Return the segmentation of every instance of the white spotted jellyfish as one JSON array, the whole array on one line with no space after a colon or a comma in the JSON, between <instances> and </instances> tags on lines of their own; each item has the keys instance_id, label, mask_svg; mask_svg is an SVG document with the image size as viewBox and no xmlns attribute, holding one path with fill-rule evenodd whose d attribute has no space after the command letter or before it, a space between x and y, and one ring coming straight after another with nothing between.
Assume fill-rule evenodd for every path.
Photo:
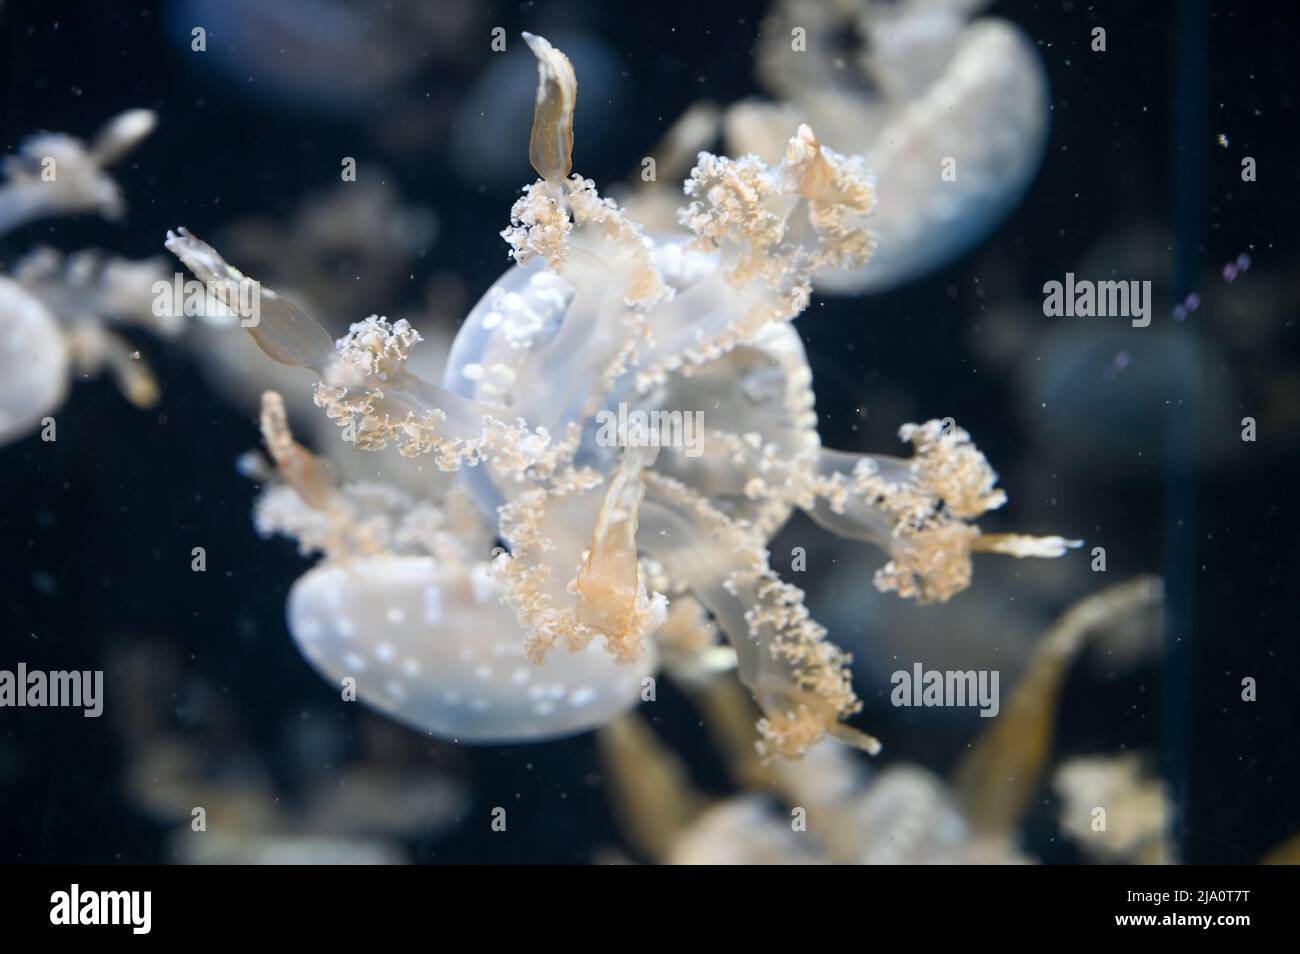
<instances>
[{"instance_id":1,"label":"white spotted jellyfish","mask_svg":"<svg viewBox=\"0 0 1300 954\"><path fill-rule=\"evenodd\" d=\"M781 154L791 122L807 122L843 148L869 157L880 199L872 223L880 239L880 251L870 263L825 274L819 284L821 291L851 293L881 290L919 277L949 263L993 230L1014 206L1035 174L1046 148L1050 105L1046 69L1032 39L1014 23L997 17L973 16L985 4L968 0L852 0L831 4L810 0L779 0L759 30L757 75L772 99L746 99L728 108L723 123L728 147L771 159Z\"/></svg>"},{"instance_id":2,"label":"white spotted jellyfish","mask_svg":"<svg viewBox=\"0 0 1300 954\"><path fill-rule=\"evenodd\" d=\"M384 484L336 486L322 462L291 441L276 394L265 398L263 431L283 482L268 489L257 510L261 529L288 533L327 559L296 583L289 599L289 629L307 657L332 680L354 679L360 697L396 718L443 737L501 742L568 734L597 726L641 700L642 687L668 649L706 648L716 628L727 639L738 677L761 708L755 745L764 757L798 757L826 735L873 752L879 743L844 721L859 711L845 654L812 618L799 591L772 571L765 543L797 506L835 533L877 544L889 554L875 584L917 600L944 600L969 584L973 551L1059 557L1073 540L981 534L972 519L1006 500L990 467L962 429L935 421L903 427L912 458L875 457L825 449L818 440L807 362L791 321L808 306L814 275L864 266L876 246L866 221L876 199L864 161L825 149L808 126L799 126L778 166L701 153L686 185L679 233L649 236L589 180L570 174L576 81L569 59L542 38L524 34L540 65L530 158L540 177L515 203L505 237L515 263L474 308L455 339L441 384L418 377L407 361L420 336L406 323L371 315L335 343L313 318L261 286L261 322L248 330L269 357L316 373L315 401L361 451L396 445L405 457L426 457L461 478L451 491L417 499ZM236 301L247 278L184 229L168 236L167 246L224 300ZM693 454L665 424L695 413L704 424Z\"/></svg>"}]
</instances>

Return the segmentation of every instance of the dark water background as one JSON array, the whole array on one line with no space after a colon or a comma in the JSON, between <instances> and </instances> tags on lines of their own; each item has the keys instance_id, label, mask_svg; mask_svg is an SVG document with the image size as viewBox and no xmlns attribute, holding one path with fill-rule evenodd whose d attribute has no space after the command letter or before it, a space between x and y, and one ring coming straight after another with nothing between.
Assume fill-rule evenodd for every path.
<instances>
[{"instance_id":1,"label":"dark water background","mask_svg":"<svg viewBox=\"0 0 1300 954\"><path fill-rule=\"evenodd\" d=\"M1022 388L973 350L993 297L1039 300L1041 283L1075 269L1098 242L1143 228L1181 297L1247 248L1258 273L1294 274L1300 262L1296 74L1300 13L1277 4L1050 4L995 4L1041 44L1053 103L1048 154L1022 205L988 240L949 267L882 296L819 300L798 324L812 360L823 438L831 445L892 450L897 418L871 412L875 394L906 394L919 416L955 414L1005 475L1012 502L1003 524L1107 538L1112 580L1140 571L1163 572L1170 583L1169 650L1162 665L1085 693L1068 683L1057 735L1060 751L1156 749L1180 810L1181 849L1189 862L1251 862L1300 827L1295 473L1282 467L1295 442L1262 417L1260 439L1210 466L1202 451L1254 410L1275 375L1296 370L1296 297L1276 300L1268 340L1228 350L1199 313L1182 324L1196 359L1180 385L1105 423L1126 448L1135 440L1146 450L1141 468L1118 467L1103 453L1071 475L1056 507L1019 498L1011 475L1063 466L1040 458L1044 435L1069 443L1071 425L1044 412L1033 439ZM109 646L136 638L163 644L222 694L292 800L308 782L295 743L304 720L324 724L330 759L346 755L364 718L303 662L282 623L285 592L306 566L287 542L258 540L248 518L255 489L232 463L258 440L255 423L204 384L192 354L140 337L165 389L155 412L133 411L104 378L74 386L53 445L34 437L0 450L0 668L98 668L110 664ZM244 79L202 65L188 49L185 8L159 3L17 2L0 9L0 149L7 153L38 128L87 135L118 110L143 105L160 113L160 127L116 172L130 210L118 224L87 218L34 223L0 241L4 266L41 241L69 250L95 245L132 258L158 254L165 230L183 223L202 236L254 211L287 220L305 192L337 182L339 155L381 156L406 198L437 209L441 235L408 282L408 303L436 269L457 273L474 301L508 264L498 233L517 186L529 181L524 126L497 145L519 156L513 185L483 182L434 135L432 149L404 151L378 146L373 129L395 104L380 93L349 109L310 109L278 97L251 67ZM601 184L624 179L674 118L702 95L726 103L756 93L751 48L763 5L668 2L487 5L484 24L545 33L550 23L581 27L619 57L598 129L577 120L577 168ZM123 741L108 718L89 720L74 712L0 710L0 861L160 861L165 828L122 796ZM587 862L598 847L620 844L590 735L545 745L464 749L428 744L428 759L469 780L473 794L463 823L407 843L417 861ZM491 57L485 30L453 69L432 54L405 89L428 94L428 123L448 123L447 110ZM655 721L708 791L728 786L687 703L665 688ZM886 711L870 728L896 741L888 751L943 771L970 734L919 728ZM1078 860L1042 807L1031 816L1024 845L1046 861ZM493 804L512 805L511 838L491 834L485 814ZM1229 374L1242 385L1231 403L1206 400L1211 381ZM1100 56L1087 49L1092 26L1107 28L1109 51ZM1259 702L1239 703L1242 675L1259 679ZM1258 159L1259 182L1240 182L1240 156ZM207 547L208 573L190 572L191 547ZM193 709L181 686L173 700L181 720ZM347 75L350 55L330 66Z\"/></svg>"}]
</instances>

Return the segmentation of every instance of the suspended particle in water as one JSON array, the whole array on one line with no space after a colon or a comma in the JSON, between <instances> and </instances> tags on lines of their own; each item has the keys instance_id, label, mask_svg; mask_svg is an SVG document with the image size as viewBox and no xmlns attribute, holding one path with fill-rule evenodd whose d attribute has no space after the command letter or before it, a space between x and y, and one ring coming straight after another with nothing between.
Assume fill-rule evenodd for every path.
<instances>
[{"instance_id":1,"label":"suspended particle in water","mask_svg":"<svg viewBox=\"0 0 1300 954\"><path fill-rule=\"evenodd\" d=\"M1105 377L1108 381L1113 379L1123 370L1128 366L1131 361L1131 357L1129 353L1125 351L1117 352L1112 363L1105 371Z\"/></svg>"},{"instance_id":2,"label":"suspended particle in water","mask_svg":"<svg viewBox=\"0 0 1300 954\"><path fill-rule=\"evenodd\" d=\"M1239 275L1243 274L1249 269L1251 262L1250 255L1243 253L1238 256L1234 262L1230 262L1224 265L1223 272L1223 278L1229 282L1233 282Z\"/></svg>"},{"instance_id":3,"label":"suspended particle in water","mask_svg":"<svg viewBox=\"0 0 1300 954\"><path fill-rule=\"evenodd\" d=\"M1200 297L1198 293L1192 292L1185 298L1183 302L1175 306L1173 310L1173 315L1177 321L1182 321L1193 312L1196 311L1200 304Z\"/></svg>"},{"instance_id":4,"label":"suspended particle in water","mask_svg":"<svg viewBox=\"0 0 1300 954\"><path fill-rule=\"evenodd\" d=\"M1217 141L1219 145L1223 148L1228 148L1229 144L1228 138L1225 133L1220 133L1217 137Z\"/></svg>"}]
</instances>

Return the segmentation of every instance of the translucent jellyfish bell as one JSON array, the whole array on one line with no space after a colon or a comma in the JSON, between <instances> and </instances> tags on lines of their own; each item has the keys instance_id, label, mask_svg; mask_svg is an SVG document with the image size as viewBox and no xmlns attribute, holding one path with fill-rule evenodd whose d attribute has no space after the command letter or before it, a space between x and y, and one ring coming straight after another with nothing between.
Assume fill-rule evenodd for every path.
<instances>
[{"instance_id":1,"label":"translucent jellyfish bell","mask_svg":"<svg viewBox=\"0 0 1300 954\"><path fill-rule=\"evenodd\" d=\"M649 414L668 408L677 415L670 420L695 447L666 446L657 470L713 497L726 515L753 521L771 533L784 521L791 508L780 501L751 501L745 497L746 470L732 461L731 446L714 435L758 434L794 453L818 447L811 378L801 338L789 323L767 325L753 339L684 374L670 374L646 387L634 369L621 373L606 387L601 374L626 344L617 315L625 306L605 289L606 275L577 266L558 276L540 257L510 268L475 305L458 332L444 371L443 386L454 394L520 416L558 435L575 422L583 426L575 463L608 472L617 462L618 447L601 439L600 414ZM649 257L672 294L648 309L645 320L659 337L680 342L704 331L710 320L721 325L742 313L741 296L732 294L721 278L719 256L694 250L686 236L655 236ZM482 467L462 473L485 512L493 513L508 495L493 485L490 471Z\"/></svg>"},{"instance_id":2,"label":"translucent jellyfish bell","mask_svg":"<svg viewBox=\"0 0 1300 954\"><path fill-rule=\"evenodd\" d=\"M791 501L779 496L753 498L746 493L752 475L747 454L736 454L736 444L760 440L791 455L815 454L820 446L810 370L802 340L792 325L783 323L768 327L752 340L687 376L673 375L652 394L651 406L686 409L687 413L698 413L708 426L698 456L680 452L662 454L656 471L708 495L719 510L733 520L749 522L767 539L783 525L793 509Z\"/></svg>"},{"instance_id":3,"label":"translucent jellyfish bell","mask_svg":"<svg viewBox=\"0 0 1300 954\"><path fill-rule=\"evenodd\" d=\"M257 502L256 521L262 534L277 532L297 538L303 552L325 552L326 560L302 576L291 589L286 616L294 640L312 665L343 692L416 729L454 740L499 743L547 739L582 732L602 724L640 701L644 679L657 670L658 654L652 645L633 659L620 662L595 643L577 651L553 654L539 666L525 652L526 633L502 600L503 589L484 558L491 535L478 523L463 497L433 503L415 499L392 486L370 483L335 487L326 464L291 438L281 398L270 391L263 400L262 425L266 443L285 482L272 484Z\"/></svg>"},{"instance_id":4,"label":"translucent jellyfish bell","mask_svg":"<svg viewBox=\"0 0 1300 954\"><path fill-rule=\"evenodd\" d=\"M346 563L324 563L295 582L288 601L288 625L303 654L331 683L353 678L359 698L398 721L444 738L474 742L514 742L540 740L583 732L600 725L641 701L642 680L654 672L658 663L653 648L629 664L619 664L597 643L577 652L552 654L543 666L535 666L524 656L523 635L511 611L500 603L501 590L484 562L471 567L442 565L430 557L379 557Z\"/></svg>"},{"instance_id":5,"label":"translucent jellyfish bell","mask_svg":"<svg viewBox=\"0 0 1300 954\"><path fill-rule=\"evenodd\" d=\"M1047 141L1049 106L1046 70L1031 38L1012 22L992 17L970 17L983 3L946 4L915 0L889 3L855 0L832 4L781 0L763 25L758 50L760 78L779 101L744 100L729 109L723 125L732 151L755 153L769 160L778 155L791 122L807 122L845 150L868 156L880 199L872 224L880 238L878 253L867 266L827 273L818 280L822 291L849 293L886 289L946 265L989 234L1018 202L1039 166ZM794 26L806 30L808 51L792 51L790 39ZM859 42L861 50L853 57L843 50L846 38Z\"/></svg>"}]
</instances>

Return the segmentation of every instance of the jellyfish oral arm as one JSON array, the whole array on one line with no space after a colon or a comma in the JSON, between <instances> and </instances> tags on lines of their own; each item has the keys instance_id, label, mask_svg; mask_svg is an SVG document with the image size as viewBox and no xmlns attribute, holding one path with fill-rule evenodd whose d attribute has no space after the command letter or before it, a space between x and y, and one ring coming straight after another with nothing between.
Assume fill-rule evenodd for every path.
<instances>
[{"instance_id":1,"label":"jellyfish oral arm","mask_svg":"<svg viewBox=\"0 0 1300 954\"><path fill-rule=\"evenodd\" d=\"M256 323L244 325L264 353L283 365L309 368L320 378L315 401L341 428L351 428L351 442L364 451L381 449L392 442L408 457L432 452L440 469L449 470L488 459L505 472L517 476L531 467L550 467L558 452L544 428L530 431L523 420L503 421L499 410L462 397L416 375L404 366L411 349L421 338L405 321L391 322L376 315L356 324L336 344L319 324L297 306L228 265L216 250L184 229L168 233L166 244L211 290L218 301L235 311L249 297L249 284L254 285L260 312Z\"/></svg>"},{"instance_id":2,"label":"jellyfish oral arm","mask_svg":"<svg viewBox=\"0 0 1300 954\"><path fill-rule=\"evenodd\" d=\"M761 756L799 757L826 734L871 752L880 750L877 740L841 722L861 708L852 690L848 668L851 657L825 638L826 631L810 618L800 590L781 581L770 567L766 551L750 530L734 523L701 496L679 483L652 473L646 479L649 490L641 513L641 547L679 578L714 616L737 653L737 674L762 708L757 746Z\"/></svg>"}]
</instances>

